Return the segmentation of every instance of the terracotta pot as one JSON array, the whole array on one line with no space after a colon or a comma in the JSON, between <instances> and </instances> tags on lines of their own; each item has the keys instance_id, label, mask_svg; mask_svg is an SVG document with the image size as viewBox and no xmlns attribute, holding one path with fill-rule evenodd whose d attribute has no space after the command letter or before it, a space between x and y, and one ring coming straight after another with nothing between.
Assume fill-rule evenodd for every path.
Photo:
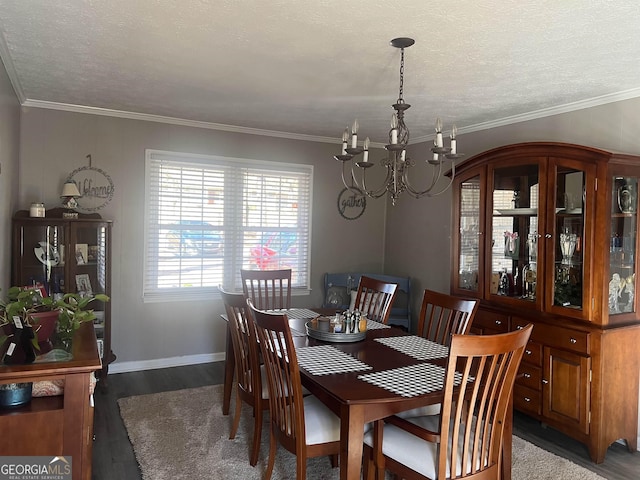
<instances>
[{"instance_id":1,"label":"terracotta pot","mask_svg":"<svg viewBox=\"0 0 640 480\"><path fill-rule=\"evenodd\" d=\"M37 313L31 315L31 323L37 335L38 344L50 342L50 339L55 330L59 315L58 311L48 311Z\"/></svg>"}]
</instances>

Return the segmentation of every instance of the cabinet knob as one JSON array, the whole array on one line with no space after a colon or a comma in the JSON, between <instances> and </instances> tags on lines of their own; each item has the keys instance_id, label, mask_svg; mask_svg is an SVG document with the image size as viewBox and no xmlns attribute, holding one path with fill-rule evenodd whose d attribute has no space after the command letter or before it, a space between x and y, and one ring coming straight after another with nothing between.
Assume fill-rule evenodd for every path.
<instances>
[{"instance_id":1,"label":"cabinet knob","mask_svg":"<svg viewBox=\"0 0 640 480\"><path fill-rule=\"evenodd\" d=\"M499 320L496 320L495 323L496 325L500 325L503 323Z\"/></svg>"},{"instance_id":2,"label":"cabinet knob","mask_svg":"<svg viewBox=\"0 0 640 480\"><path fill-rule=\"evenodd\" d=\"M532 353L532 351L527 349L525 351L526 356L527 355L531 355Z\"/></svg>"},{"instance_id":3,"label":"cabinet knob","mask_svg":"<svg viewBox=\"0 0 640 480\"><path fill-rule=\"evenodd\" d=\"M549 383L548 380L544 379L542 381L543 384L548 384Z\"/></svg>"},{"instance_id":4,"label":"cabinet knob","mask_svg":"<svg viewBox=\"0 0 640 480\"><path fill-rule=\"evenodd\" d=\"M545 233L545 238L552 238L552 235L548 233L546 235Z\"/></svg>"},{"instance_id":5,"label":"cabinet knob","mask_svg":"<svg viewBox=\"0 0 640 480\"><path fill-rule=\"evenodd\" d=\"M520 325L519 325L517 326L516 327L517 330L522 330L524 327Z\"/></svg>"},{"instance_id":6,"label":"cabinet knob","mask_svg":"<svg viewBox=\"0 0 640 480\"><path fill-rule=\"evenodd\" d=\"M524 378L531 378L531 375L528 373L524 373Z\"/></svg>"},{"instance_id":7,"label":"cabinet knob","mask_svg":"<svg viewBox=\"0 0 640 480\"><path fill-rule=\"evenodd\" d=\"M576 344L577 342L578 341L574 338L570 338L570 343L572 344Z\"/></svg>"},{"instance_id":8,"label":"cabinet knob","mask_svg":"<svg viewBox=\"0 0 640 480\"><path fill-rule=\"evenodd\" d=\"M524 397L525 402L531 402L531 399L528 397Z\"/></svg>"}]
</instances>

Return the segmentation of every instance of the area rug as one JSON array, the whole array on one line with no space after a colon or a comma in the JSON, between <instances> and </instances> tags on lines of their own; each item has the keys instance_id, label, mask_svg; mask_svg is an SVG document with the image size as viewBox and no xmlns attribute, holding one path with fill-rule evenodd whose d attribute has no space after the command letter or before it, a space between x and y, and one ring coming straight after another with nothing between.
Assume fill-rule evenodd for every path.
<instances>
[{"instance_id":1,"label":"area rug","mask_svg":"<svg viewBox=\"0 0 640 480\"><path fill-rule=\"evenodd\" d=\"M121 414L135 453L144 480L196 480L227 479L260 480L267 464L268 452L268 431L266 422L263 429L262 446L258 463L255 467L251 467L248 460L253 421L250 409L244 405L242 419L235 440L228 440L233 415L223 416L221 410L223 385L204 387L123 398L118 401ZM512 480L605 480L594 473L561 457L548 452L518 437L513 436ZM328 457L307 460L307 480L333 480L339 478L339 469L331 469ZM295 456L279 447L272 480L295 479Z\"/></svg>"}]
</instances>

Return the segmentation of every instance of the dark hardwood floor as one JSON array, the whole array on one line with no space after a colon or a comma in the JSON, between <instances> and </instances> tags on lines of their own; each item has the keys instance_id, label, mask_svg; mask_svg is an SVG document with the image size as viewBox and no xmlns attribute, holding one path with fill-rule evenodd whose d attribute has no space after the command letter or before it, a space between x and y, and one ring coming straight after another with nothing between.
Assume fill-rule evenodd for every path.
<instances>
[{"instance_id":1,"label":"dark hardwood floor","mask_svg":"<svg viewBox=\"0 0 640 480\"><path fill-rule=\"evenodd\" d=\"M117 399L124 397L218 384L223 382L223 362L110 375L108 392L96 391L94 425L95 441L93 447L93 480L139 480L141 477L131 445L119 414ZM581 444L546 426L516 411L514 419L514 433L543 448L583 466L608 479L615 480L640 480L640 452L629 453L625 446L615 443L609 449L604 463L597 465L590 462L586 448Z\"/></svg>"}]
</instances>

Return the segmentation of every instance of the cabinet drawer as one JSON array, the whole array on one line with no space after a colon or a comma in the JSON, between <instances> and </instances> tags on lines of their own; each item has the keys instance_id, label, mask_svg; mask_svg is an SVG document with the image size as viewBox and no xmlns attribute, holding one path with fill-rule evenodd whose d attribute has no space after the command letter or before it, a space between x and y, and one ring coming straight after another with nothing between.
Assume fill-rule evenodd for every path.
<instances>
[{"instance_id":1,"label":"cabinet drawer","mask_svg":"<svg viewBox=\"0 0 640 480\"><path fill-rule=\"evenodd\" d=\"M542 366L542 345L536 342L528 341L527 345L523 354L522 362L525 363L537 366Z\"/></svg>"},{"instance_id":2,"label":"cabinet drawer","mask_svg":"<svg viewBox=\"0 0 640 480\"><path fill-rule=\"evenodd\" d=\"M538 391L541 389L542 370L541 367L530 365L526 363L521 363L516 381L517 384L525 386Z\"/></svg>"},{"instance_id":3,"label":"cabinet drawer","mask_svg":"<svg viewBox=\"0 0 640 480\"><path fill-rule=\"evenodd\" d=\"M528 413L532 413L537 415L541 415L541 392L518 384L514 385L514 397L513 401L515 409Z\"/></svg>"},{"instance_id":4,"label":"cabinet drawer","mask_svg":"<svg viewBox=\"0 0 640 480\"><path fill-rule=\"evenodd\" d=\"M490 330L490 333L505 333L509 331L509 316L491 311L479 309L474 318L473 325L475 327L484 330Z\"/></svg>"},{"instance_id":5,"label":"cabinet drawer","mask_svg":"<svg viewBox=\"0 0 640 480\"><path fill-rule=\"evenodd\" d=\"M533 331L537 334L535 338L544 337L544 344L553 347L555 347L587 355L590 354L590 333L562 327L558 327L544 324L536 324Z\"/></svg>"}]
</instances>

